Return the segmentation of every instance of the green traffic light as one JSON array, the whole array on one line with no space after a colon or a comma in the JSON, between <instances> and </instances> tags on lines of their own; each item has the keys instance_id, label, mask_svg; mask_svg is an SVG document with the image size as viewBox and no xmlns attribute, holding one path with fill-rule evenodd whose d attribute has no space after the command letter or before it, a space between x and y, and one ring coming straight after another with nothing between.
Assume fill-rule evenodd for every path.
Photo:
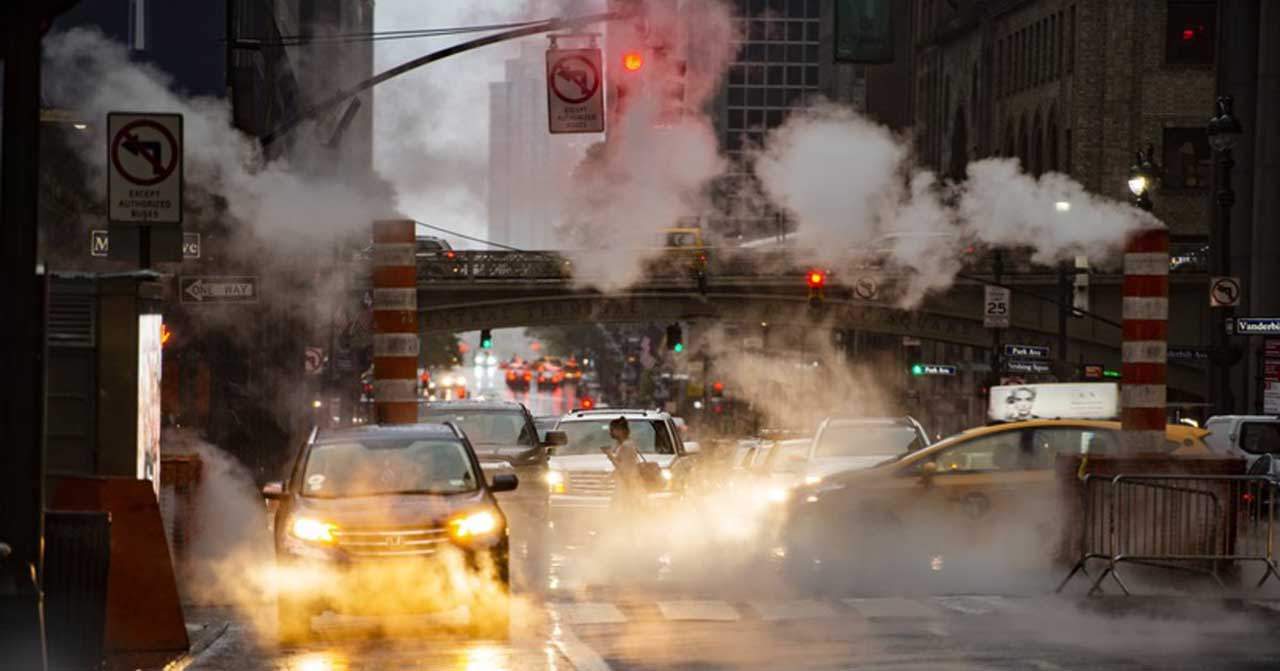
<instances>
[{"instance_id":1,"label":"green traffic light","mask_svg":"<svg viewBox=\"0 0 1280 671\"><path fill-rule=\"evenodd\" d=\"M677 353L681 353L684 349L683 343L678 342L674 344L673 350Z\"/></svg>"},{"instance_id":2,"label":"green traffic light","mask_svg":"<svg viewBox=\"0 0 1280 671\"><path fill-rule=\"evenodd\" d=\"M920 376L924 375L925 371L925 367L921 364L914 364L911 368L911 374L914 376Z\"/></svg>"}]
</instances>

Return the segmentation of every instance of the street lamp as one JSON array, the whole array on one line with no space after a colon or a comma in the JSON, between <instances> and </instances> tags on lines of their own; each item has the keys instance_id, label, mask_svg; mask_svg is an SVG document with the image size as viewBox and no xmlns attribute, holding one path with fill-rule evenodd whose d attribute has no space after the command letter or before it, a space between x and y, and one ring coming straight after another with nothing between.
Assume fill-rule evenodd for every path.
<instances>
[{"instance_id":1,"label":"street lamp","mask_svg":"<svg viewBox=\"0 0 1280 671\"><path fill-rule=\"evenodd\" d=\"M1135 163L1131 166L1128 187L1133 197L1133 204L1141 209L1149 212L1152 208L1152 203L1149 196L1150 192L1158 186L1158 168L1152 163L1151 159L1154 149L1152 145L1148 145L1146 151L1137 151L1135 155Z\"/></svg>"},{"instance_id":2,"label":"street lamp","mask_svg":"<svg viewBox=\"0 0 1280 671\"><path fill-rule=\"evenodd\" d=\"M1236 199L1231 180L1231 171L1235 164L1232 152L1243 131L1242 125L1233 113L1233 98L1229 96L1219 96L1216 102L1217 115L1210 119L1206 127L1206 133L1219 169L1217 182L1216 201L1220 209L1217 224L1214 230L1214 244L1217 249L1216 275L1231 276L1231 211ZM1224 307L1222 311L1224 327L1214 329L1215 348L1211 359L1217 369L1215 389L1220 413L1234 412L1234 397L1231 383L1230 370L1242 357L1243 353L1240 347L1228 346L1225 323L1230 323L1234 316L1234 308Z\"/></svg>"}]
</instances>

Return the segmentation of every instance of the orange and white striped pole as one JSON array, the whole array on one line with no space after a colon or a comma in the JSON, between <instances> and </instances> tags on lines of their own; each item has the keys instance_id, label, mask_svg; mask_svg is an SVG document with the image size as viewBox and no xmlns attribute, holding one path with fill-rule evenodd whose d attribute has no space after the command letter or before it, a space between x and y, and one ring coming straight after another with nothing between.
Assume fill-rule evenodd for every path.
<instances>
[{"instance_id":1,"label":"orange and white striped pole","mask_svg":"<svg viewBox=\"0 0 1280 671\"><path fill-rule=\"evenodd\" d=\"M1161 451L1165 440L1167 407L1166 383L1167 379L1169 236L1165 227L1140 230L1129 240L1124 257L1121 414L1124 451L1131 455Z\"/></svg>"},{"instance_id":2,"label":"orange and white striped pole","mask_svg":"<svg viewBox=\"0 0 1280 671\"><path fill-rule=\"evenodd\" d=\"M415 222L411 220L383 220L373 222L373 303L374 395L378 422L384 424L401 424L416 423L418 415L418 385L417 368L420 345L417 322L415 244Z\"/></svg>"}]
</instances>

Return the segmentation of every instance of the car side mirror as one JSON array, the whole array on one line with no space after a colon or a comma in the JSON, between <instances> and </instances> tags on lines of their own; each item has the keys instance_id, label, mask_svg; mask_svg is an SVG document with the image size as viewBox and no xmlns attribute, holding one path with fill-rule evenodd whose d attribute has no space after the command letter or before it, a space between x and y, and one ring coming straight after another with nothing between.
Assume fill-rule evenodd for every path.
<instances>
[{"instance_id":1,"label":"car side mirror","mask_svg":"<svg viewBox=\"0 0 1280 671\"><path fill-rule=\"evenodd\" d=\"M920 468L920 478L921 484L927 485L931 484L938 471L937 462L929 461L922 464Z\"/></svg>"},{"instance_id":2,"label":"car side mirror","mask_svg":"<svg viewBox=\"0 0 1280 671\"><path fill-rule=\"evenodd\" d=\"M546 433L543 443L544 447L552 448L566 445L568 442L567 434L562 431L557 431L553 430Z\"/></svg>"},{"instance_id":3,"label":"car side mirror","mask_svg":"<svg viewBox=\"0 0 1280 671\"><path fill-rule=\"evenodd\" d=\"M495 493L512 491L517 489L518 485L518 477L513 474L501 474L493 476L490 486L490 490Z\"/></svg>"},{"instance_id":4,"label":"car side mirror","mask_svg":"<svg viewBox=\"0 0 1280 671\"><path fill-rule=\"evenodd\" d=\"M265 484L261 490L264 497L269 500L278 500L284 497L283 483L279 481L273 481Z\"/></svg>"}]
</instances>

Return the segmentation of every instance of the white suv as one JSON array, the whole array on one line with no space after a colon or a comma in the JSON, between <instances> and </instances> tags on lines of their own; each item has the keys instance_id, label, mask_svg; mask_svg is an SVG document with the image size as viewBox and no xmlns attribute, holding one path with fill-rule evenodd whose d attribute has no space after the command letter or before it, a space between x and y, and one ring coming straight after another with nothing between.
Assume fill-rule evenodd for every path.
<instances>
[{"instance_id":1,"label":"white suv","mask_svg":"<svg viewBox=\"0 0 1280 671\"><path fill-rule=\"evenodd\" d=\"M697 452L696 443L683 444L674 418L666 412L642 410L602 409L577 411L561 417L554 430L564 434L564 444L554 447L548 461L547 482L551 505L555 507L607 507L614 490L613 464L601 449L612 447L614 443L609 434L609 423L622 416L629 422L632 441L643 458L661 466L668 492L677 492L684 484L686 471L682 466L684 458Z\"/></svg>"}]
</instances>

